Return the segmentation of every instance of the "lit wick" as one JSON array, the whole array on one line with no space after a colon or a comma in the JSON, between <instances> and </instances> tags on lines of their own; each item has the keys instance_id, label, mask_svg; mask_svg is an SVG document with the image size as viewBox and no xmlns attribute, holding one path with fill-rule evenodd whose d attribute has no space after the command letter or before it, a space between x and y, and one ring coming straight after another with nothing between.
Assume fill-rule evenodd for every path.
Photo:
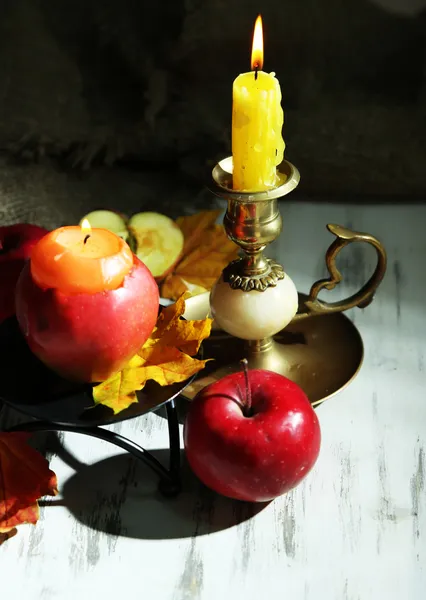
<instances>
[{"instance_id":1,"label":"lit wick","mask_svg":"<svg viewBox=\"0 0 426 600\"><path fill-rule=\"evenodd\" d=\"M91 237L92 229L90 223L86 217L81 223L80 225L82 234L84 234L84 238L83 245L85 245L90 237Z\"/></svg>"},{"instance_id":2,"label":"lit wick","mask_svg":"<svg viewBox=\"0 0 426 600\"><path fill-rule=\"evenodd\" d=\"M258 78L258 72L262 69L263 63L263 41L262 20L260 14L256 20L253 37L252 51L251 56L251 69L254 70L254 74L255 82Z\"/></svg>"}]
</instances>

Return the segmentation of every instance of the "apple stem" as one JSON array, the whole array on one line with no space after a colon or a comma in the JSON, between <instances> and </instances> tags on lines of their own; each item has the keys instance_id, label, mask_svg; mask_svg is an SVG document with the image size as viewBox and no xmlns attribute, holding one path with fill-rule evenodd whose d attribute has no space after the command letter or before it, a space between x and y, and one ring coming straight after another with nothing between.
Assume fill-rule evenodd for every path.
<instances>
[{"instance_id":1,"label":"apple stem","mask_svg":"<svg viewBox=\"0 0 426 600\"><path fill-rule=\"evenodd\" d=\"M248 360L245 358L241 360L241 364L243 368L244 375L245 381L245 404L247 413L251 412L252 403L251 388L250 389L249 375Z\"/></svg>"},{"instance_id":2,"label":"apple stem","mask_svg":"<svg viewBox=\"0 0 426 600\"><path fill-rule=\"evenodd\" d=\"M236 385L240 398L239 399L230 397L233 401L237 403L244 415L247 416L246 413L246 407L245 402L242 391L238 383Z\"/></svg>"}]
</instances>

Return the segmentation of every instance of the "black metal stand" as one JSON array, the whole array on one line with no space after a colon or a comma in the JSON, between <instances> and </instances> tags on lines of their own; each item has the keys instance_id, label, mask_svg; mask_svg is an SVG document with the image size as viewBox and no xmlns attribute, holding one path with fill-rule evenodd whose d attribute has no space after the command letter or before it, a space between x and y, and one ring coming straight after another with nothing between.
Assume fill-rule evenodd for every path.
<instances>
[{"instance_id":1,"label":"black metal stand","mask_svg":"<svg viewBox=\"0 0 426 600\"><path fill-rule=\"evenodd\" d=\"M91 436L113 444L128 452L137 459L142 461L154 471L159 477L159 489L162 494L169 497L177 496L181 489L180 464L180 444L178 416L174 399L171 399L166 405L169 434L170 453L169 458L169 468L164 467L151 453L131 440L116 433L97 426L87 427L61 424L48 421L39 420L28 422L12 427L7 431L24 431L28 432L45 431L61 431L81 434Z\"/></svg>"}]
</instances>

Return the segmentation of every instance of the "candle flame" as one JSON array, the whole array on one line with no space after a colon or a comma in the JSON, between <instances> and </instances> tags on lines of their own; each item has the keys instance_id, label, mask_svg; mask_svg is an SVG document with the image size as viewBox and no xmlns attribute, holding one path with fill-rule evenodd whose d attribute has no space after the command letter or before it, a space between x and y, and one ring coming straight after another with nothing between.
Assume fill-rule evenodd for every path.
<instances>
[{"instance_id":1,"label":"candle flame","mask_svg":"<svg viewBox=\"0 0 426 600\"><path fill-rule=\"evenodd\" d=\"M84 235L90 235L92 230L90 223L86 217L81 223L81 230Z\"/></svg>"},{"instance_id":2,"label":"candle flame","mask_svg":"<svg viewBox=\"0 0 426 600\"><path fill-rule=\"evenodd\" d=\"M263 66L264 53L263 48L263 34L262 19L260 14L256 20L254 29L252 50L251 59L251 66L252 70L261 70Z\"/></svg>"}]
</instances>

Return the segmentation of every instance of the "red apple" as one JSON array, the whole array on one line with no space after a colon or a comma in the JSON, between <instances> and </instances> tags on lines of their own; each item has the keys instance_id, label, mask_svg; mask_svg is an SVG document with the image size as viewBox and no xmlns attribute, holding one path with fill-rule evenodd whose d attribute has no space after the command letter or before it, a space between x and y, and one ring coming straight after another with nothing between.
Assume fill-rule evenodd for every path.
<instances>
[{"instance_id":1,"label":"red apple","mask_svg":"<svg viewBox=\"0 0 426 600\"><path fill-rule=\"evenodd\" d=\"M33 247L48 231L35 225L21 223L12 225L0 227L0 322L15 313L15 288L17 280L27 260L30 256Z\"/></svg>"},{"instance_id":2,"label":"red apple","mask_svg":"<svg viewBox=\"0 0 426 600\"><path fill-rule=\"evenodd\" d=\"M318 419L305 394L296 384L283 376L266 370L250 370L245 374L241 372L229 375L201 390L192 402L184 425L184 437L187 459L192 469L204 484L223 495L240 500L255 502L269 501L296 486L308 473L315 463L319 453L321 436Z\"/></svg>"},{"instance_id":3,"label":"red apple","mask_svg":"<svg viewBox=\"0 0 426 600\"><path fill-rule=\"evenodd\" d=\"M18 322L32 352L51 369L72 380L86 382L96 382L105 380L123 368L149 337L157 320L159 305L159 290L148 268L135 256L134 266L120 288L105 292L90 294L66 294L54 289L42 289L33 281L29 263L22 272L16 288L16 311Z\"/></svg>"}]
</instances>

